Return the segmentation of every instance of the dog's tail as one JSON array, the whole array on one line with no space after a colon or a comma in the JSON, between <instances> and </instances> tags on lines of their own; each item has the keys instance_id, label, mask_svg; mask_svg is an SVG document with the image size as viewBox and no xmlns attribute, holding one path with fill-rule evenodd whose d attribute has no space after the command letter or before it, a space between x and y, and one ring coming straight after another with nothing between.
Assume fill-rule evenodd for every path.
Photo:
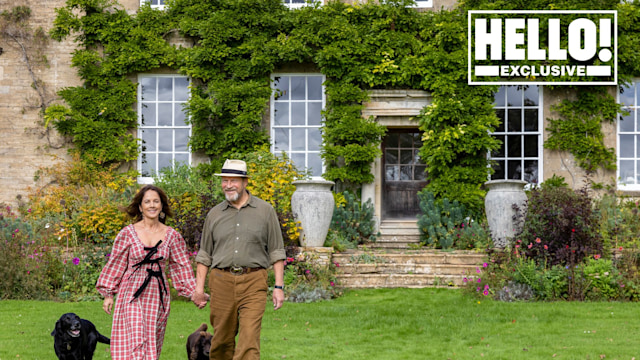
<instances>
[{"instance_id":1,"label":"dog's tail","mask_svg":"<svg viewBox=\"0 0 640 360\"><path fill-rule=\"evenodd\" d=\"M200 327L195 331L197 332L206 331L208 327L206 323L202 323Z\"/></svg>"},{"instance_id":2,"label":"dog's tail","mask_svg":"<svg viewBox=\"0 0 640 360\"><path fill-rule=\"evenodd\" d=\"M105 336L101 334L98 334L98 338L97 341L106 344L110 345L110 338L108 338Z\"/></svg>"}]
</instances>

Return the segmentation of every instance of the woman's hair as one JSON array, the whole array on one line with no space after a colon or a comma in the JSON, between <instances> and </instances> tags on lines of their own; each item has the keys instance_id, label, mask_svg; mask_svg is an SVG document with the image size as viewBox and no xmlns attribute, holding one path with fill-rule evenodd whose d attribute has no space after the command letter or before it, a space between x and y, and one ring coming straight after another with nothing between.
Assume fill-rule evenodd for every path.
<instances>
[{"instance_id":1,"label":"woman's hair","mask_svg":"<svg viewBox=\"0 0 640 360\"><path fill-rule=\"evenodd\" d=\"M137 222L138 221L142 220L142 214L140 210L140 206L142 202L144 196L147 191L155 191L159 195L162 205L162 212L159 218L160 222L164 224L166 218L173 216L173 213L168 202L168 199L164 191L158 187L153 185L146 185L140 189L133 198L131 203L127 207L125 210L127 214ZM165 216L161 216L163 212Z\"/></svg>"}]
</instances>

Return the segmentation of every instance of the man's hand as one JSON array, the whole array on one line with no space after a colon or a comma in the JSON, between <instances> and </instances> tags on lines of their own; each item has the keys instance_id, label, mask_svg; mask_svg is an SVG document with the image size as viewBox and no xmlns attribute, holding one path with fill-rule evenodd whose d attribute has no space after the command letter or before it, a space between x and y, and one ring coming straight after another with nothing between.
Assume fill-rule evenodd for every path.
<instances>
[{"instance_id":1,"label":"man's hand","mask_svg":"<svg viewBox=\"0 0 640 360\"><path fill-rule=\"evenodd\" d=\"M193 294L191 298L191 301L200 309L204 308L206 305L210 297L209 294L207 294L202 291L200 291L196 290Z\"/></svg>"},{"instance_id":2,"label":"man's hand","mask_svg":"<svg viewBox=\"0 0 640 360\"><path fill-rule=\"evenodd\" d=\"M277 310L282 307L282 306L284 302L284 291L281 289L274 289L272 295L274 310Z\"/></svg>"}]
</instances>

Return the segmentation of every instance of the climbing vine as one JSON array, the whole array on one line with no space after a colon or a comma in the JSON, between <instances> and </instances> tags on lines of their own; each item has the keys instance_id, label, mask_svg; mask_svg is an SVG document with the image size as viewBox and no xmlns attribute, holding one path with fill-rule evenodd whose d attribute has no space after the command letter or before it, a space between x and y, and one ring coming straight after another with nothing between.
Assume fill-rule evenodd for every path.
<instances>
[{"instance_id":1,"label":"climbing vine","mask_svg":"<svg viewBox=\"0 0 640 360\"><path fill-rule=\"evenodd\" d=\"M132 109L137 97L131 75L162 69L177 71L192 78L191 98L186 106L192 127L191 149L206 153L216 163L233 153L243 153L270 142L263 123L272 92L270 75L292 64L300 64L325 75L326 103L324 118L322 156L327 167L324 177L337 182L343 188L355 188L373 180L370 165L380 154L380 144L386 130L371 118L364 118L361 111L371 89L417 89L429 91L432 102L417 119L424 138L420 153L427 166L429 183L426 189L437 196L457 200L472 209L480 209L485 191L480 187L490 174L486 152L499 147L499 142L490 135L499 122L492 108L494 86L467 86L467 9L529 9L618 8L620 12L620 30L630 32L619 36L622 79L638 73L638 5L612 1L512 1L471 0L462 2L452 11L418 12L410 6L411 0L395 0L354 4L332 1L320 6L289 10L278 0L169 0L164 11L142 6L136 14L129 14L112 0L67 0L66 6L58 10L51 36L58 40L71 36L80 44L72 60L84 82L84 86L65 89L60 93L67 104L48 107L47 118L60 132L74 137L74 144L87 160L105 164L136 159L138 145L130 130L136 127L136 115ZM617 109L610 94L584 88L575 103L567 100L558 109L564 120L551 121L548 148L571 151L587 170L602 166L610 168L615 159L602 143L600 122L614 120ZM586 101L594 101L600 111L587 113L578 111ZM579 122L586 124L589 141L574 141L576 134L585 134L585 128L572 127Z\"/></svg>"}]
</instances>

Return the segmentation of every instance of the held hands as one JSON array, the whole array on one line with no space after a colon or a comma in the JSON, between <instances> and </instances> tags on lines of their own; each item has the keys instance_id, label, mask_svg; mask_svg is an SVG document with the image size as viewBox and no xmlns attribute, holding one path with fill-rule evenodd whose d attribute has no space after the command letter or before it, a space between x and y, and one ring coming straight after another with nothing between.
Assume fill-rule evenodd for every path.
<instances>
[{"instance_id":1,"label":"held hands","mask_svg":"<svg viewBox=\"0 0 640 360\"><path fill-rule=\"evenodd\" d=\"M204 308L206 305L210 297L210 295L205 293L201 291L196 290L193 294L191 298L191 301L200 309Z\"/></svg>"}]
</instances>

